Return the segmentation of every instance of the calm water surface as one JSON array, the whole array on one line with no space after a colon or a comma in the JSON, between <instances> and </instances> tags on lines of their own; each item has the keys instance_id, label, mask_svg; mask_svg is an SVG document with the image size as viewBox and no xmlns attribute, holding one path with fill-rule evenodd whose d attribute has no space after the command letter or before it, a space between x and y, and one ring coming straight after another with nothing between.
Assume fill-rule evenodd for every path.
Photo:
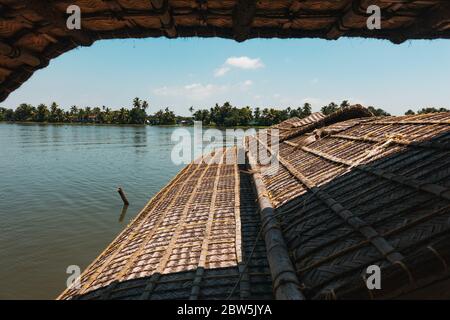
<instances>
[{"instance_id":1,"label":"calm water surface","mask_svg":"<svg viewBox=\"0 0 450 320\"><path fill-rule=\"evenodd\" d=\"M67 276L66 269L68 265L78 265L83 269L98 255L140 210L152 196L158 192L183 166L176 166L170 160L173 144L171 137L174 128L157 127L14 124L0 123L0 299L53 299L64 289ZM131 203L125 215L122 215L122 203L116 191L118 185L124 188Z\"/></svg>"}]
</instances>

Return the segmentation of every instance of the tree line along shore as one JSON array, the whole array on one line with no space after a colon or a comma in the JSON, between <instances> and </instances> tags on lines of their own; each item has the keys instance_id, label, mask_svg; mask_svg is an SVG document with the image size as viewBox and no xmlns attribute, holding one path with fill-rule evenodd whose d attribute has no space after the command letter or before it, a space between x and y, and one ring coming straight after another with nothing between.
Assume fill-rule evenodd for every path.
<instances>
[{"instance_id":1,"label":"tree line along shore","mask_svg":"<svg viewBox=\"0 0 450 320\"><path fill-rule=\"evenodd\" d=\"M74 105L67 111L60 108L54 101L49 107L41 103L37 107L24 103L18 106L15 110L7 108L0 107L0 121L17 122L60 123L115 124L123 124L178 125L191 125L195 121L202 121L203 125L223 127L252 126L271 126L293 117L303 118L309 116L312 112L311 104L306 103L298 107L289 107L284 109L272 108L252 108L248 106L240 108L233 106L227 101L222 105L217 104L209 109L197 109L193 107L188 108L192 115L191 117L178 116L168 108L162 109L152 114L148 114L149 105L147 101L135 97L130 108L122 108L115 110L105 106L93 108L89 107L81 108ZM321 112L327 115L351 104L345 100L338 104L332 102L322 107ZM426 107L418 110L417 114L450 111L445 108ZM380 108L371 107L367 108L376 116L386 116L390 114ZM410 109L404 114L411 115L417 113Z\"/></svg>"}]
</instances>

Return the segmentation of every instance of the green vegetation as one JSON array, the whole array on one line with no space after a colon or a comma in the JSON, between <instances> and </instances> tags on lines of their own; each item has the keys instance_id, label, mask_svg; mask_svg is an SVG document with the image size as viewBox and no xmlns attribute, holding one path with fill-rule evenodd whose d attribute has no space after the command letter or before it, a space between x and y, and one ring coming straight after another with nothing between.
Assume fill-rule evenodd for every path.
<instances>
[{"instance_id":1,"label":"green vegetation","mask_svg":"<svg viewBox=\"0 0 450 320\"><path fill-rule=\"evenodd\" d=\"M111 124L146 124L148 117L146 111L149 106L148 102L135 97L133 101L131 109L122 108L114 111L104 106L102 108L98 107L93 108L89 107L84 108L80 108L76 106L72 106L69 111L62 110L55 102L49 107L43 104L41 104L36 107L29 104L22 104L13 111L12 109L0 108L0 121L33 122L56 123L88 123Z\"/></svg>"},{"instance_id":2,"label":"green vegetation","mask_svg":"<svg viewBox=\"0 0 450 320\"><path fill-rule=\"evenodd\" d=\"M426 107L428 108L423 108L417 111L417 114L437 113L438 112L450 112L450 110L445 108L440 108L430 107ZM406 115L414 115L416 114L413 110L409 109L405 114Z\"/></svg>"},{"instance_id":3,"label":"green vegetation","mask_svg":"<svg viewBox=\"0 0 450 320\"><path fill-rule=\"evenodd\" d=\"M155 115L149 117L149 122L153 125L173 125L177 123L177 117L174 113L174 112L169 110L169 108L165 108L165 110L159 110L159 111L155 113Z\"/></svg>"},{"instance_id":4,"label":"green vegetation","mask_svg":"<svg viewBox=\"0 0 450 320\"><path fill-rule=\"evenodd\" d=\"M344 100L340 105L335 104L337 103L332 102L329 104L321 108L321 112L326 115L330 114L337 111L342 108L351 106L348 100ZM367 108L373 115L378 116L390 116L390 114L380 108L376 108L372 106L367 107Z\"/></svg>"},{"instance_id":5,"label":"green vegetation","mask_svg":"<svg viewBox=\"0 0 450 320\"><path fill-rule=\"evenodd\" d=\"M193 114L193 120L198 121L202 121L204 125L215 125L221 127L244 126L270 126L276 124L293 117L298 117L302 118L311 115L311 104L305 103L303 107L299 107L295 109L289 108L282 110L271 108L265 108L262 110L258 107L253 110L248 106L241 108L233 107L228 101L221 106L217 104L212 108L208 109L202 109L195 111L191 106L190 110Z\"/></svg>"},{"instance_id":6,"label":"green vegetation","mask_svg":"<svg viewBox=\"0 0 450 320\"><path fill-rule=\"evenodd\" d=\"M91 107L81 108L73 106L67 111L61 109L55 102L48 106L41 104L36 107L29 104L21 104L14 110L0 107L0 121L21 122L64 123L124 124L136 124L167 125L184 124L189 125L196 121L202 121L204 125L223 127L248 126L270 126L281 122L293 117L303 118L312 114L311 104L306 103L302 106L294 108L289 107L285 109L269 108L262 109L258 107L253 109L249 106L241 108L236 107L227 102L222 105L216 104L213 108L196 110L192 105L189 109L193 117L186 117L178 116L168 108L162 109L152 115L148 115L149 104L147 101L135 98L130 109L124 108L113 110L105 106L92 108ZM321 112L327 115L349 106L349 102L345 99L339 105L333 102L321 107ZM450 110L443 108L421 108L417 114L439 112L446 112ZM369 106L368 110L376 116L389 116L387 112L382 109ZM417 113L409 109L405 114L412 115Z\"/></svg>"}]
</instances>

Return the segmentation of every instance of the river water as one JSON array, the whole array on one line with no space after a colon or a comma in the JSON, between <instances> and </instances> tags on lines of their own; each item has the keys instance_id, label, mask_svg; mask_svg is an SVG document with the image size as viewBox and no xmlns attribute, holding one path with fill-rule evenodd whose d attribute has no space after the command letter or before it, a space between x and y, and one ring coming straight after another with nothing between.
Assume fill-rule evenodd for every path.
<instances>
[{"instance_id":1,"label":"river water","mask_svg":"<svg viewBox=\"0 0 450 320\"><path fill-rule=\"evenodd\" d=\"M177 143L170 139L175 128L171 127L15 124L0 123L0 299L53 299L65 288L67 276L66 272L68 265L78 265L83 270L112 240L144 206L184 165L176 165L171 160L172 147ZM119 186L123 187L131 204L126 212L122 212L123 204L115 189ZM185 128L186 133L192 132L194 128Z\"/></svg>"}]
</instances>

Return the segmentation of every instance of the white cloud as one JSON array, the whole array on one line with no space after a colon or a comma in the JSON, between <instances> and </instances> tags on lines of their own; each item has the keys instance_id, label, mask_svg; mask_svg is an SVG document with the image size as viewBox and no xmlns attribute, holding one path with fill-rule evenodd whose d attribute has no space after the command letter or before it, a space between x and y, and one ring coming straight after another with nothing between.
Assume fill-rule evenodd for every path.
<instances>
[{"instance_id":1,"label":"white cloud","mask_svg":"<svg viewBox=\"0 0 450 320\"><path fill-rule=\"evenodd\" d=\"M242 56L240 57L229 57L221 67L217 68L214 72L214 77L221 77L228 73L232 68L235 68L247 70L253 70L265 67L260 58L253 59L246 56Z\"/></svg>"},{"instance_id":2,"label":"white cloud","mask_svg":"<svg viewBox=\"0 0 450 320\"><path fill-rule=\"evenodd\" d=\"M225 66L223 66L215 70L214 75L215 77L219 77L223 76L230 71L230 68Z\"/></svg>"},{"instance_id":3,"label":"white cloud","mask_svg":"<svg viewBox=\"0 0 450 320\"><path fill-rule=\"evenodd\" d=\"M242 69L258 69L264 67L264 65L261 60L260 58L253 59L246 56L242 56L240 57L231 57L226 60L225 64L234 67Z\"/></svg>"}]
</instances>

